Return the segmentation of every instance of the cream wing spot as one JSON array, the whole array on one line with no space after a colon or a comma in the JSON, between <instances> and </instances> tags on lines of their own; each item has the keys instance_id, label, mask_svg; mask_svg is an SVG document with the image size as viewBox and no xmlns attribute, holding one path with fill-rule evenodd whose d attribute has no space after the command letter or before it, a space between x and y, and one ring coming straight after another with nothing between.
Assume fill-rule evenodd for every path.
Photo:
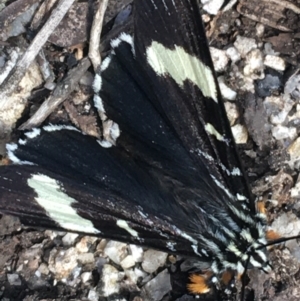
<instances>
[{"instance_id":1,"label":"cream wing spot","mask_svg":"<svg viewBox=\"0 0 300 301\"><path fill-rule=\"evenodd\" d=\"M125 230L133 236L138 238L139 236L138 237L138 232L131 228L125 220L117 220L117 226Z\"/></svg>"},{"instance_id":2,"label":"cream wing spot","mask_svg":"<svg viewBox=\"0 0 300 301\"><path fill-rule=\"evenodd\" d=\"M169 49L154 40L151 45L146 49L147 60L154 71L161 76L168 75L172 77L178 85L183 86L185 80L189 80L200 88L204 96L212 98L217 104L217 90L215 81L212 70L204 64L196 57L187 53L182 47L176 45L174 50Z\"/></svg>"},{"instance_id":3,"label":"cream wing spot","mask_svg":"<svg viewBox=\"0 0 300 301\"><path fill-rule=\"evenodd\" d=\"M35 201L46 211L50 218L54 220L58 225L65 229L73 231L77 231L85 233L90 233L97 234L102 233L94 227L91 221L85 219L78 215L76 211L71 205L77 202L76 200L70 197L64 192L62 191L60 186L58 182L48 176L41 174L35 174L27 180L28 185L36 192L37 196L35 197Z\"/></svg>"},{"instance_id":4,"label":"cream wing spot","mask_svg":"<svg viewBox=\"0 0 300 301\"><path fill-rule=\"evenodd\" d=\"M229 142L228 140L224 138L224 136L219 133L212 124L208 123L205 125L205 129L208 134L215 136L217 140L225 142L227 145Z\"/></svg>"}]
</instances>

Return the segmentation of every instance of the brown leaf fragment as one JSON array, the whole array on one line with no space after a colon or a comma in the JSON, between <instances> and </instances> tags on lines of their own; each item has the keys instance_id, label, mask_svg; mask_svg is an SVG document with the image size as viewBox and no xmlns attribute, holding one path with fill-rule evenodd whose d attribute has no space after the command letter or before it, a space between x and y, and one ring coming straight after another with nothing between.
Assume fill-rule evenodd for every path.
<instances>
[{"instance_id":1,"label":"brown leaf fragment","mask_svg":"<svg viewBox=\"0 0 300 301\"><path fill-rule=\"evenodd\" d=\"M237 11L241 14L250 19L263 24L285 32L294 31L298 29L300 25L299 15L300 13L300 7L299 7L288 1L270 0L256 0L248 1L242 0L237 7Z\"/></svg>"},{"instance_id":2,"label":"brown leaf fragment","mask_svg":"<svg viewBox=\"0 0 300 301\"><path fill-rule=\"evenodd\" d=\"M280 52L282 54L290 55L290 56L295 54L297 50L300 46L300 39L298 39L298 40L293 37L296 36L292 33L280 33L279 35L266 38L266 41L272 44L273 48L276 52Z\"/></svg>"},{"instance_id":3,"label":"brown leaf fragment","mask_svg":"<svg viewBox=\"0 0 300 301\"><path fill-rule=\"evenodd\" d=\"M96 125L97 125L97 120L95 116L93 115L80 115L76 108L70 101L66 101L65 103L64 101L64 107L66 110L68 114L70 119L75 126L81 129L81 131L91 136L97 137L97 139L100 135L100 132Z\"/></svg>"}]
</instances>

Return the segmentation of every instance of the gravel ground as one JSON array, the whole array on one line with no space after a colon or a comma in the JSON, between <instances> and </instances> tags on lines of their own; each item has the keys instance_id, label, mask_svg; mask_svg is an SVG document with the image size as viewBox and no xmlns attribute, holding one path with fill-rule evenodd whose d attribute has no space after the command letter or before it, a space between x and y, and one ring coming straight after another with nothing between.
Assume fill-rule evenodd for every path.
<instances>
[{"instance_id":1,"label":"gravel ground","mask_svg":"<svg viewBox=\"0 0 300 301\"><path fill-rule=\"evenodd\" d=\"M265 199L270 226L281 235L287 236L298 235L300 223L299 188L300 129L299 54L300 44L299 25L300 2L251 1L241 1L228 11L216 17L204 12L203 18L207 27L214 62L232 129L254 193ZM176 258L165 253L104 239L48 230L26 229L14 218L2 215L0 222L0 300L92 300L177 300L191 300L190 296L178 297L171 286L170 275ZM255 269L249 270L246 281L247 301L254 300L291 301L300 300L299 277L300 248L296 239L269 249L274 270L269 275ZM69 120L89 129L95 122L91 101L92 72L88 70L83 77L79 88L73 92L66 102L55 110L49 118L51 122ZM19 110L14 111L11 124L5 123L0 110L0 122L2 142L0 147L4 156L4 144L11 139L11 129L27 120L50 92L44 87L38 89L27 82L28 89L21 91L30 101L20 120ZM76 63L77 57L69 52L67 45L60 45L57 37L53 36L44 51L55 75L59 80ZM12 59L14 52L22 51L24 44L22 35L31 33L26 29L15 37L14 41L0 46L0 62ZM105 32L110 35L113 22L112 16L130 2L111 1ZM27 76L29 81L39 85L43 82L34 68ZM119 16L118 27L127 26L129 7ZM239 300L239 293L228 296L220 295L219 300ZM216 300L216 296L202 296L199 300ZM76 55L82 50L84 55L86 48L84 44L77 49ZM83 22L83 28L88 28L88 22ZM239 292L241 284L237 282L236 287ZM80 24L76 31L83 30Z\"/></svg>"}]
</instances>

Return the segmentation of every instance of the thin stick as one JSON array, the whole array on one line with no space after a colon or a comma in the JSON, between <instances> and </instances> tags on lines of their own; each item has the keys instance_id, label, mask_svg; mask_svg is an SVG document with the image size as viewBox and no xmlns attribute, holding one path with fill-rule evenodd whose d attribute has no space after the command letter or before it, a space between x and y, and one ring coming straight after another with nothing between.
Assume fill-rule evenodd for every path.
<instances>
[{"instance_id":1,"label":"thin stick","mask_svg":"<svg viewBox=\"0 0 300 301\"><path fill-rule=\"evenodd\" d=\"M12 92L16 90L19 83L25 74L28 68L35 58L52 33L58 25L69 9L72 4L73 4L74 0L60 0L60 1L45 24L36 36L20 60L12 71L0 87L0 107L7 106L7 98Z\"/></svg>"},{"instance_id":2,"label":"thin stick","mask_svg":"<svg viewBox=\"0 0 300 301\"><path fill-rule=\"evenodd\" d=\"M83 58L76 67L69 71L68 74L64 80L58 84L53 92L47 100L43 102L43 103L38 110L32 117L18 128L22 130L27 129L38 126L52 113L55 108L59 105L73 92L79 81L91 65L89 58Z\"/></svg>"},{"instance_id":3,"label":"thin stick","mask_svg":"<svg viewBox=\"0 0 300 301\"><path fill-rule=\"evenodd\" d=\"M101 57L99 49L100 47L100 39L103 23L104 15L107 8L108 2L108 0L100 0L98 8L95 14L91 30L89 49L89 53L88 55L90 59L92 62L95 73L97 69L100 66L101 62Z\"/></svg>"}]
</instances>

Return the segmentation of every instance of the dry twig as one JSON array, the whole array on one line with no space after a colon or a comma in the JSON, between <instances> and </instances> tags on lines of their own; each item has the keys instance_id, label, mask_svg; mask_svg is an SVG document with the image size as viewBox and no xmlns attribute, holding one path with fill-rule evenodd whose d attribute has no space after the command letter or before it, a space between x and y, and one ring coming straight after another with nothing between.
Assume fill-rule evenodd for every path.
<instances>
[{"instance_id":1,"label":"dry twig","mask_svg":"<svg viewBox=\"0 0 300 301\"><path fill-rule=\"evenodd\" d=\"M92 62L95 72L100 65L101 63L101 57L99 49L100 47L100 39L103 23L104 15L107 8L108 0L100 0L97 11L94 16L94 18L91 30L89 49L89 53L88 55Z\"/></svg>"},{"instance_id":2,"label":"dry twig","mask_svg":"<svg viewBox=\"0 0 300 301\"><path fill-rule=\"evenodd\" d=\"M4 107L6 105L6 99L12 92L16 90L19 83L23 77L31 63L32 63L44 44L45 44L49 37L55 29L67 12L72 4L73 4L74 0L60 0L60 1L45 24L33 40L31 44L23 55L19 62L17 63L15 67L0 87L0 107Z\"/></svg>"},{"instance_id":3,"label":"dry twig","mask_svg":"<svg viewBox=\"0 0 300 301\"><path fill-rule=\"evenodd\" d=\"M35 114L28 120L23 124L20 127L21 130L30 129L41 124L53 111L60 104L68 97L84 74L91 65L89 58L83 58L76 67L69 71L69 72L65 79L57 85L55 89L49 98L43 103Z\"/></svg>"}]
</instances>

